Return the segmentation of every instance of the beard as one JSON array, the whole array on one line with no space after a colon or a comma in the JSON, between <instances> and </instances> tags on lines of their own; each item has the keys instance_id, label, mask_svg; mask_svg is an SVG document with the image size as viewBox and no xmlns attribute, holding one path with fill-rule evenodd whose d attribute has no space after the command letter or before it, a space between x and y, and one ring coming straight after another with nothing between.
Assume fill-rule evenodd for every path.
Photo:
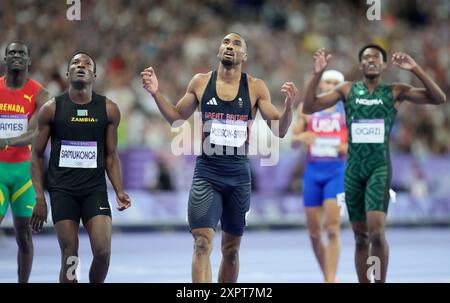
<instances>
[{"instance_id":1,"label":"beard","mask_svg":"<svg viewBox=\"0 0 450 303\"><path fill-rule=\"evenodd\" d=\"M21 72L25 70L26 68L26 66L22 64L16 65L10 64L9 66L8 64L8 69L13 72Z\"/></svg>"},{"instance_id":2,"label":"beard","mask_svg":"<svg viewBox=\"0 0 450 303\"><path fill-rule=\"evenodd\" d=\"M380 77L381 73L375 74L370 74L366 73L364 74L365 78L366 78L370 80L373 80L379 77Z\"/></svg>"},{"instance_id":3,"label":"beard","mask_svg":"<svg viewBox=\"0 0 450 303\"><path fill-rule=\"evenodd\" d=\"M9 69L13 72L21 72L25 70L24 68L18 67L12 67Z\"/></svg>"},{"instance_id":4,"label":"beard","mask_svg":"<svg viewBox=\"0 0 450 303\"><path fill-rule=\"evenodd\" d=\"M223 58L222 57L221 62L225 67L227 67L231 68L234 64L234 62L233 61L228 59Z\"/></svg>"},{"instance_id":5,"label":"beard","mask_svg":"<svg viewBox=\"0 0 450 303\"><path fill-rule=\"evenodd\" d=\"M75 81L71 81L71 84L74 89L78 90L82 90L89 84L83 81L77 80L73 80Z\"/></svg>"}]
</instances>

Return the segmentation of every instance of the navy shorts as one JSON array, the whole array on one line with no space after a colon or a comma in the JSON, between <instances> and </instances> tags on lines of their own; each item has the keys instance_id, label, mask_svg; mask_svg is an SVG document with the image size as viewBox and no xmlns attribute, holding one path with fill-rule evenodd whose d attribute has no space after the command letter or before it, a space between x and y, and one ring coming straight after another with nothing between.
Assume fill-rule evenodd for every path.
<instances>
[{"instance_id":1,"label":"navy shorts","mask_svg":"<svg viewBox=\"0 0 450 303\"><path fill-rule=\"evenodd\" d=\"M250 208L251 182L248 178L222 176L214 179L196 176L193 180L192 186L190 192L188 206L188 221L190 230L198 228L211 228L215 230L220 220L222 230L230 234L237 236L242 236L247 222L247 218Z\"/></svg>"}]
</instances>

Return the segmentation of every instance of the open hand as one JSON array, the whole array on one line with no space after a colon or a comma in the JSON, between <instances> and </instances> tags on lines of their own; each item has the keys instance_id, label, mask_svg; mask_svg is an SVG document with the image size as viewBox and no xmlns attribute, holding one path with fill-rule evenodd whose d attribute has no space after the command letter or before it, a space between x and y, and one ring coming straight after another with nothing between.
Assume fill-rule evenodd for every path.
<instances>
[{"instance_id":1,"label":"open hand","mask_svg":"<svg viewBox=\"0 0 450 303\"><path fill-rule=\"evenodd\" d=\"M402 69L409 70L413 69L417 64L413 58L412 60L412 57L405 53L399 52L397 52L392 55L392 63Z\"/></svg>"}]
</instances>

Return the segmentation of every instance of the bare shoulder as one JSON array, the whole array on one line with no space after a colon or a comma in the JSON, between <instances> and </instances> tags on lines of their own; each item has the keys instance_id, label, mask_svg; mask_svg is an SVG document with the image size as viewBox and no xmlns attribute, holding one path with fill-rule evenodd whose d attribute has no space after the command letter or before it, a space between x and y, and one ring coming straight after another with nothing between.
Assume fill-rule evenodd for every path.
<instances>
[{"instance_id":1,"label":"bare shoulder","mask_svg":"<svg viewBox=\"0 0 450 303\"><path fill-rule=\"evenodd\" d=\"M340 91L342 94L347 95L349 93L353 83L352 81L345 81L336 87L338 91Z\"/></svg>"},{"instance_id":2,"label":"bare shoulder","mask_svg":"<svg viewBox=\"0 0 450 303\"><path fill-rule=\"evenodd\" d=\"M56 100L57 99L53 98L49 100L44 103L44 105L43 105L41 110L45 111L49 111L51 110L55 111L56 109Z\"/></svg>"},{"instance_id":3,"label":"bare shoulder","mask_svg":"<svg viewBox=\"0 0 450 303\"><path fill-rule=\"evenodd\" d=\"M206 80L209 80L210 76L211 78L212 72L213 71L210 71L206 73L198 73L194 75L193 80L201 80L199 81L204 80L202 81Z\"/></svg>"},{"instance_id":4,"label":"bare shoulder","mask_svg":"<svg viewBox=\"0 0 450 303\"><path fill-rule=\"evenodd\" d=\"M37 98L41 99L44 102L48 101L50 98L50 92L43 86L42 85L37 94Z\"/></svg>"},{"instance_id":5,"label":"bare shoulder","mask_svg":"<svg viewBox=\"0 0 450 303\"><path fill-rule=\"evenodd\" d=\"M211 77L212 71L211 71L207 73L198 73L194 75L191 81L191 85L194 87L203 86L201 85L206 85L209 80Z\"/></svg>"},{"instance_id":6,"label":"bare shoulder","mask_svg":"<svg viewBox=\"0 0 450 303\"><path fill-rule=\"evenodd\" d=\"M115 102L108 98L106 98L106 109L108 120L111 122L120 121L120 111L118 106Z\"/></svg>"},{"instance_id":7,"label":"bare shoulder","mask_svg":"<svg viewBox=\"0 0 450 303\"><path fill-rule=\"evenodd\" d=\"M56 100L54 97L43 104L39 111L39 119L42 121L48 121L52 120L55 114L56 110Z\"/></svg>"},{"instance_id":8,"label":"bare shoulder","mask_svg":"<svg viewBox=\"0 0 450 303\"><path fill-rule=\"evenodd\" d=\"M346 100L351 90L353 83L352 81L344 81L335 87L334 92L335 92L339 93L344 101Z\"/></svg>"},{"instance_id":9,"label":"bare shoulder","mask_svg":"<svg viewBox=\"0 0 450 303\"><path fill-rule=\"evenodd\" d=\"M256 93L257 94L262 93L267 90L267 86L265 82L261 79L253 76L249 74L247 74L247 79L249 87L251 91Z\"/></svg>"},{"instance_id":10,"label":"bare shoulder","mask_svg":"<svg viewBox=\"0 0 450 303\"><path fill-rule=\"evenodd\" d=\"M43 86L42 85L37 94L35 99L36 109L40 109L51 97L49 91Z\"/></svg>"},{"instance_id":11,"label":"bare shoulder","mask_svg":"<svg viewBox=\"0 0 450 303\"><path fill-rule=\"evenodd\" d=\"M247 79L250 96L252 104L254 107L259 102L268 100L270 103L270 93L266 84L263 80L253 76L254 75L247 74Z\"/></svg>"},{"instance_id":12,"label":"bare shoulder","mask_svg":"<svg viewBox=\"0 0 450 303\"><path fill-rule=\"evenodd\" d=\"M256 86L261 85L265 85L265 82L261 79L254 76L250 74L247 74L247 80L249 84L250 85L254 85L252 86L258 85Z\"/></svg>"},{"instance_id":13,"label":"bare shoulder","mask_svg":"<svg viewBox=\"0 0 450 303\"><path fill-rule=\"evenodd\" d=\"M211 71L207 73L199 73L195 75L194 76L189 84L187 91L188 93L192 93L196 96L197 100L201 100L204 91L211 77L212 73L212 71Z\"/></svg>"},{"instance_id":14,"label":"bare shoulder","mask_svg":"<svg viewBox=\"0 0 450 303\"><path fill-rule=\"evenodd\" d=\"M106 98L106 106L108 110L108 108L111 109L118 109L118 107L117 103L116 103L110 99L108 98Z\"/></svg>"}]
</instances>

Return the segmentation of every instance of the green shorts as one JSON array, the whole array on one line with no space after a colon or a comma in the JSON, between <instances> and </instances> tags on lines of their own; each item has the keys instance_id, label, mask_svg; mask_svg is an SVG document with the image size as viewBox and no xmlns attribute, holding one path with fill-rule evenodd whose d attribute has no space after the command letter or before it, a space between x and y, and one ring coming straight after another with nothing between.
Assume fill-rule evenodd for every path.
<instances>
[{"instance_id":1,"label":"green shorts","mask_svg":"<svg viewBox=\"0 0 450 303\"><path fill-rule=\"evenodd\" d=\"M11 204L12 213L16 216L21 217L31 217L34 206L36 202L35 194L30 175L30 161L15 163L10 163L0 162L0 216L5 216L8 208L8 205Z\"/></svg>"},{"instance_id":2,"label":"green shorts","mask_svg":"<svg viewBox=\"0 0 450 303\"><path fill-rule=\"evenodd\" d=\"M365 163L356 163L356 161L352 163L349 161L347 165L345 177L345 199L349 216L351 222L365 221L367 212L372 211L379 211L387 213L389 200L389 193L391 182L391 168L390 164L383 164L370 167Z\"/></svg>"}]
</instances>

